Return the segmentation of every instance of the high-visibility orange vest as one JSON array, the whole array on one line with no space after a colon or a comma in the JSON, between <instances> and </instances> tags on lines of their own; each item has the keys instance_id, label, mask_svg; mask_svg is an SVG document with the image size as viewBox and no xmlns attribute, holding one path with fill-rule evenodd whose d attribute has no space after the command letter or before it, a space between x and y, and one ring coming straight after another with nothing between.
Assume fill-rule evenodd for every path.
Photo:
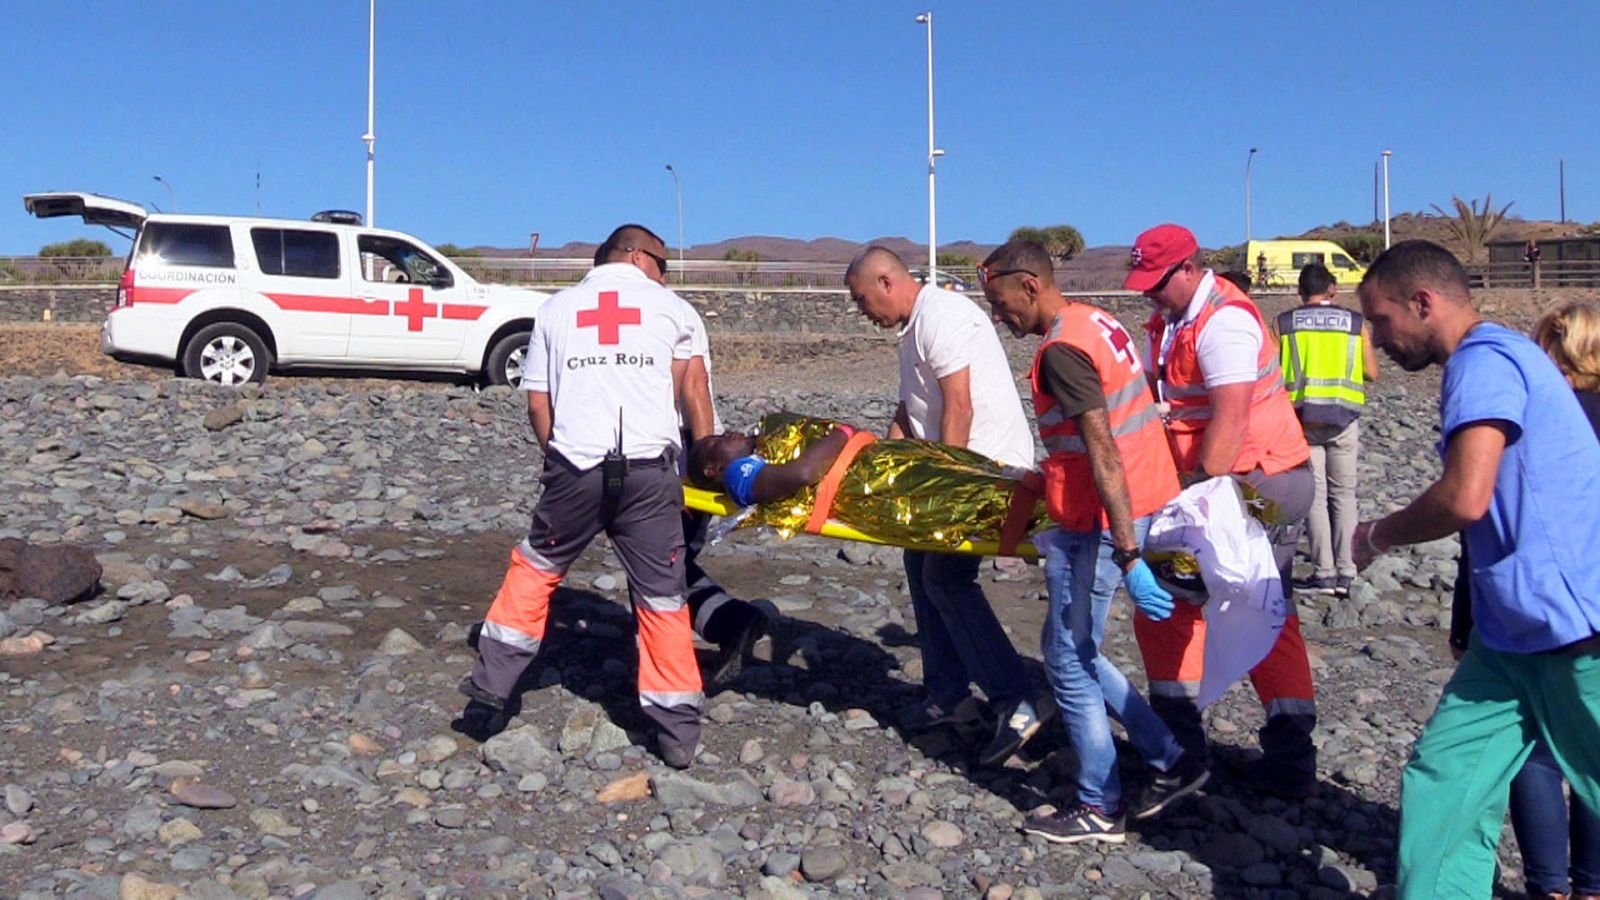
<instances>
[{"instance_id":1,"label":"high-visibility orange vest","mask_svg":"<svg viewBox=\"0 0 1600 900\"><path fill-rule=\"evenodd\" d=\"M1044 478L1047 512L1063 529L1088 532L1110 525L1093 478L1087 449L1074 420L1061 415L1056 400L1042 389L1040 366L1047 347L1062 343L1089 356L1103 386L1110 430L1119 451L1135 519L1154 513L1178 495L1180 486L1158 410L1145 377L1135 341L1113 316L1088 304L1068 303L1057 315L1036 354L1030 377L1038 427L1048 455L1040 467Z\"/></svg>"},{"instance_id":2,"label":"high-visibility orange vest","mask_svg":"<svg viewBox=\"0 0 1600 900\"><path fill-rule=\"evenodd\" d=\"M1231 473L1246 474L1259 466L1266 475L1275 475L1305 463L1310 455L1304 434L1284 386L1275 345L1257 308L1237 287L1218 277L1196 320L1178 327L1161 373L1162 393L1169 403L1168 428L1172 441L1172 451L1182 472L1198 469L1202 439L1213 412L1199 363L1197 341L1212 317L1222 308L1237 307L1250 312L1262 334L1247 429ZM1147 326L1151 339L1151 359L1159 359L1165 322L1158 310Z\"/></svg>"}]
</instances>

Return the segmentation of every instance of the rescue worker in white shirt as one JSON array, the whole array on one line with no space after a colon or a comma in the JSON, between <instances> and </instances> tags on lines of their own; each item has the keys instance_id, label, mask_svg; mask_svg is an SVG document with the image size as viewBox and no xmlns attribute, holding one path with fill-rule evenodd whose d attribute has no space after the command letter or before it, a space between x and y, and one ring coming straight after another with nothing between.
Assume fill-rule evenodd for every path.
<instances>
[{"instance_id":1,"label":"rescue worker in white shirt","mask_svg":"<svg viewBox=\"0 0 1600 900\"><path fill-rule=\"evenodd\" d=\"M1276 347L1258 310L1243 292L1205 267L1193 233L1170 223L1147 230L1135 242L1125 288L1143 293L1156 306L1149 324L1151 371L1161 400L1169 403L1168 432L1179 474L1186 484L1231 473L1277 506L1280 522L1269 531L1290 611L1272 651L1251 673L1251 680L1266 710L1267 722L1258 734L1263 754L1235 774L1249 787L1291 798L1308 797L1316 791L1315 702L1307 652L1287 585L1300 530L1310 506L1314 488L1306 442L1283 384ZM1195 703L1203 673L1206 624L1199 606L1181 602L1172 616L1160 622L1135 614L1135 633L1146 665L1152 704L1187 750L1205 751L1204 729Z\"/></svg>"},{"instance_id":2,"label":"rescue worker in white shirt","mask_svg":"<svg viewBox=\"0 0 1600 900\"><path fill-rule=\"evenodd\" d=\"M711 515L684 509L682 515L688 607L696 636L720 649L709 673L709 682L727 684L739 675L755 644L765 635L770 625L767 616L752 604L732 596L700 567L697 557L704 546ZM687 476L688 449L697 439L719 432L710 382L711 364L709 337L702 318L688 301L684 301L695 330L691 359L680 396L680 427L683 452L679 456L679 475ZM615 234L596 249L594 266L604 265L616 249ZM709 405L701 409L698 400L703 397Z\"/></svg>"},{"instance_id":3,"label":"rescue worker in white shirt","mask_svg":"<svg viewBox=\"0 0 1600 900\"><path fill-rule=\"evenodd\" d=\"M679 769L690 765L699 741L703 692L686 601L681 487L676 458L681 451L677 412L693 349L694 327L684 301L665 287L666 249L660 238L643 226L624 225L611 235L608 262L595 268L577 285L553 295L542 308L531 338L521 388L527 392L530 421L544 453L542 490L527 538L512 550L509 569L480 629L477 664L459 688L470 700L458 728L479 735L500 729L514 712L518 683L544 639L551 596L570 566L598 533L606 532L626 573L638 629L638 692L643 711L658 725L657 747L665 763ZM681 404L704 427L710 400L701 381L698 395Z\"/></svg>"},{"instance_id":4,"label":"rescue worker in white shirt","mask_svg":"<svg viewBox=\"0 0 1600 900\"><path fill-rule=\"evenodd\" d=\"M846 284L859 311L880 328L899 328L900 402L887 436L930 440L968 448L1010 466L1032 468L1034 445L1005 352L987 315L969 297L930 285L920 286L897 254L876 244L857 257L847 269ZM913 718L912 727L975 724L982 714L969 688L976 681L999 715L993 739L979 752L979 765L1000 765L1040 730L1046 716L1054 715L1054 702L1037 709L1033 701L1036 692L1019 656L977 583L981 557L909 550L903 553L929 702Z\"/></svg>"},{"instance_id":5,"label":"rescue worker in white shirt","mask_svg":"<svg viewBox=\"0 0 1600 900\"><path fill-rule=\"evenodd\" d=\"M1298 286L1302 305L1278 315L1273 330L1278 337L1286 386L1310 447L1315 491L1307 528L1314 573L1308 580L1295 584L1300 589L1347 599L1356 571L1352 539L1359 519L1357 507L1357 461L1360 445L1360 417L1365 405L1367 384L1377 379L1377 363L1369 329L1360 313L1334 304L1338 286L1331 272L1318 262L1301 269Z\"/></svg>"}]
</instances>

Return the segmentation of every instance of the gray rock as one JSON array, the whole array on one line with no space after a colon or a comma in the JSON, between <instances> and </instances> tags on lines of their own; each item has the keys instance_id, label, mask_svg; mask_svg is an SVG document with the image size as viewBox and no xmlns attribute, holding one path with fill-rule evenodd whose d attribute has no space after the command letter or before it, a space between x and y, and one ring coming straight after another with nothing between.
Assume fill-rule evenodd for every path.
<instances>
[{"instance_id":1,"label":"gray rock","mask_svg":"<svg viewBox=\"0 0 1600 900\"><path fill-rule=\"evenodd\" d=\"M832 846L806 848L801 857L800 870L805 879L812 882L826 882L840 877L849 867L848 859L840 848Z\"/></svg>"},{"instance_id":2,"label":"gray rock","mask_svg":"<svg viewBox=\"0 0 1600 900\"><path fill-rule=\"evenodd\" d=\"M712 887L722 886L726 878L725 865L715 845L710 841L702 838L681 840L666 847L657 855L658 859L666 864L675 876L685 884Z\"/></svg>"},{"instance_id":3,"label":"gray rock","mask_svg":"<svg viewBox=\"0 0 1600 900\"><path fill-rule=\"evenodd\" d=\"M734 772L730 780L720 784L705 782L679 772L668 771L651 775L651 788L658 801L669 809L692 806L715 805L745 807L760 804L762 797L761 790L746 772Z\"/></svg>"},{"instance_id":4,"label":"gray rock","mask_svg":"<svg viewBox=\"0 0 1600 900\"><path fill-rule=\"evenodd\" d=\"M1180 872L1187 857L1182 853L1174 851L1162 851L1142 850L1129 853L1126 858L1131 865L1144 872L1159 875L1175 875Z\"/></svg>"},{"instance_id":5,"label":"gray rock","mask_svg":"<svg viewBox=\"0 0 1600 900\"><path fill-rule=\"evenodd\" d=\"M385 656L400 656L412 654L424 650L424 646L403 629L394 628L387 633L377 649L377 654Z\"/></svg>"},{"instance_id":6,"label":"gray rock","mask_svg":"<svg viewBox=\"0 0 1600 900\"><path fill-rule=\"evenodd\" d=\"M35 802L33 797L25 788L15 784L7 784L4 788L4 801L6 809L13 815L19 817L25 816L33 809Z\"/></svg>"},{"instance_id":7,"label":"gray rock","mask_svg":"<svg viewBox=\"0 0 1600 900\"><path fill-rule=\"evenodd\" d=\"M537 727L532 725L524 725L492 737L481 746L480 753L483 760L491 769L515 775L523 775L535 772L549 772L559 769L561 765L560 757L545 745L541 733Z\"/></svg>"},{"instance_id":8,"label":"gray rock","mask_svg":"<svg viewBox=\"0 0 1600 900\"><path fill-rule=\"evenodd\" d=\"M1239 876L1246 884L1259 887L1275 887L1281 884L1283 879L1281 870L1273 864L1262 862L1245 867Z\"/></svg>"}]
</instances>

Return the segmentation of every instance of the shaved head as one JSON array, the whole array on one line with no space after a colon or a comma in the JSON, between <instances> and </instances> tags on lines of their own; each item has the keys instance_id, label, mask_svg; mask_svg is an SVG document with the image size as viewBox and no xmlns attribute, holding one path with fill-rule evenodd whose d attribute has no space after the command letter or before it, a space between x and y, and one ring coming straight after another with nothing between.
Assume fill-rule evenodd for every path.
<instances>
[{"instance_id":1,"label":"shaved head","mask_svg":"<svg viewBox=\"0 0 1600 900\"><path fill-rule=\"evenodd\" d=\"M652 231L644 226L630 223L617 227L597 249L594 261L596 265L614 261L619 261L626 258L627 248L644 248L654 251L659 247L664 254L665 248L664 241Z\"/></svg>"},{"instance_id":2,"label":"shaved head","mask_svg":"<svg viewBox=\"0 0 1600 900\"><path fill-rule=\"evenodd\" d=\"M904 262L895 252L884 246L875 244L869 246L851 262L845 273L846 285L858 277L872 278L881 273L903 274L909 276L909 271Z\"/></svg>"}]
</instances>

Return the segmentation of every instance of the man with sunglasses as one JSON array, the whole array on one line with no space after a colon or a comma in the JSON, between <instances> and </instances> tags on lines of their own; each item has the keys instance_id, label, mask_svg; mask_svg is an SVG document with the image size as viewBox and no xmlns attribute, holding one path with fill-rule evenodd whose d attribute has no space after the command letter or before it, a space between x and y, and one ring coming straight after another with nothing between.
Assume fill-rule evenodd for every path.
<instances>
[{"instance_id":1,"label":"man with sunglasses","mask_svg":"<svg viewBox=\"0 0 1600 900\"><path fill-rule=\"evenodd\" d=\"M710 401L704 378L685 403L680 399L694 349L695 325L689 305L665 287L665 243L642 225L624 225L611 235L606 260L575 286L553 295L541 310L531 338L521 388L527 393L530 423L544 452L541 492L527 538L512 550L509 569L477 635L478 662L459 688L470 700L457 727L477 737L502 729L517 709L518 684L544 639L551 597L572 564L597 534L605 530L626 573L638 629L638 693L644 712L658 724L658 750L668 766L686 768L698 747L703 692L686 601L681 483L675 457L682 452L678 415L680 403L694 428L710 431Z\"/></svg>"},{"instance_id":2,"label":"man with sunglasses","mask_svg":"<svg viewBox=\"0 0 1600 900\"><path fill-rule=\"evenodd\" d=\"M1034 537L1044 559L1050 605L1041 640L1046 669L1077 757L1077 803L1050 815L1029 817L1023 830L1056 842L1123 842L1125 814L1145 819L1202 786L1210 776L1201 754L1188 753L1116 666L1101 653L1106 620L1117 586L1125 585L1138 610L1157 621L1172 614L1174 603L1139 553L1152 516L1180 493L1177 474L1134 340L1113 316L1094 306L1068 300L1056 285L1049 253L1035 241L1012 241L995 250L977 271L995 322L1005 324L1015 336L1042 335L1030 375L1039 431L1048 455L1041 465L1046 507L1058 528ZM1108 711L1124 724L1132 744L1157 773L1143 797L1125 805Z\"/></svg>"},{"instance_id":3,"label":"man with sunglasses","mask_svg":"<svg viewBox=\"0 0 1600 900\"><path fill-rule=\"evenodd\" d=\"M764 612L747 601L734 597L702 568L697 560L706 543L711 515L686 509L682 511L688 608L695 634L702 640L718 645L718 653L707 676L712 683L726 684L737 678L756 644L769 631L770 623ZM681 389L679 422L683 451L679 457L679 476L688 476L688 450L698 439L721 432L711 382L712 363L708 335L702 318L689 302L683 301L695 332L691 357ZM597 247L593 261L596 267L607 264L617 252L621 228ZM652 257L665 282L666 258ZM699 406L701 398L708 402L707 409Z\"/></svg>"},{"instance_id":4,"label":"man with sunglasses","mask_svg":"<svg viewBox=\"0 0 1600 900\"><path fill-rule=\"evenodd\" d=\"M898 255L875 244L851 262L844 280L860 313L880 327L899 329L900 401L887 436L929 440L970 449L1009 466L1032 468L1033 442L1006 356L993 325L969 297L931 285L919 285ZM979 755L980 765L1000 765L1040 730L1053 704L1038 712L1033 704L1034 686L977 581L981 557L909 550L903 553L929 701L910 727L977 724L982 715L969 687L976 682L999 714L995 735Z\"/></svg>"},{"instance_id":5,"label":"man with sunglasses","mask_svg":"<svg viewBox=\"0 0 1600 900\"><path fill-rule=\"evenodd\" d=\"M1271 652L1250 674L1268 717L1259 734L1263 757L1240 768L1239 776L1249 787L1290 798L1306 798L1316 791L1315 747L1310 736L1316 721L1314 693L1305 645L1287 586L1295 548L1315 491L1309 449L1282 380L1277 348L1259 311L1244 293L1206 268L1193 233L1179 225L1165 224L1147 230L1136 239L1124 288L1144 294L1156 306L1149 324L1151 375L1169 409L1168 434L1180 477L1186 483L1229 474L1249 484L1276 505L1280 521L1270 532L1290 613ZM1149 677L1152 703L1188 750L1205 752L1204 730L1195 702L1202 677L1206 624L1199 606L1180 603L1172 616L1159 622L1142 615L1135 616L1135 632Z\"/></svg>"}]
</instances>

